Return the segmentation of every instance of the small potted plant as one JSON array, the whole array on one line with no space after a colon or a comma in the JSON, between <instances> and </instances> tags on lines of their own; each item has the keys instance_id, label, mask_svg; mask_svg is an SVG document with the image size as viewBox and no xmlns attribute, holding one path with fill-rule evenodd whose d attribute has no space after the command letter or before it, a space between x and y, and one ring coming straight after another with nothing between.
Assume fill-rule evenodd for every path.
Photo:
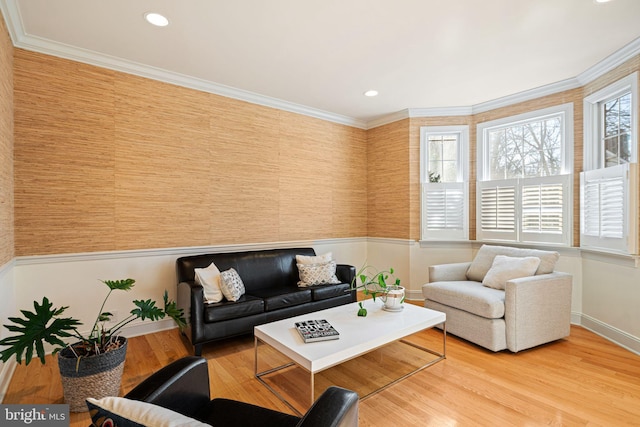
<instances>
[{"instance_id":1,"label":"small potted plant","mask_svg":"<svg viewBox=\"0 0 640 427\"><path fill-rule=\"evenodd\" d=\"M130 291L135 283L134 279L101 281L110 289L100 308L99 313L88 335L82 335L77 329L82 323L77 319L61 316L68 306L57 308L44 296L41 304L34 300L34 311L20 310L24 317L10 317L11 325L4 325L13 335L0 340L0 346L5 347L0 353L2 362L5 362L15 355L16 361L21 364L23 355L26 366L30 363L35 353L42 363L45 363L45 342L54 346L52 354L58 353L58 363L62 379L65 401L73 412L87 411L85 401L86 397L100 398L107 396L118 395L128 339L119 335L124 326L137 319L155 321L169 316L181 327L186 326L183 309L178 309L175 301L169 301L167 292L164 293L164 308L156 307L156 302L151 300L133 300L135 307L126 318L111 326L106 325L113 319L113 314L104 310L106 301L114 290ZM65 343L65 339L74 341L70 344Z\"/></svg>"},{"instance_id":2,"label":"small potted plant","mask_svg":"<svg viewBox=\"0 0 640 427\"><path fill-rule=\"evenodd\" d=\"M378 296L384 303L382 308L387 311L399 311L403 309L403 305L405 298L405 289L401 285L400 279L394 276L394 268L380 271L369 265L364 265L355 276L351 284L351 290L357 290L362 289L365 296L371 295L374 302ZM360 301L359 306L358 316L366 316L367 312ZM359 278L361 283L357 284Z\"/></svg>"}]
</instances>

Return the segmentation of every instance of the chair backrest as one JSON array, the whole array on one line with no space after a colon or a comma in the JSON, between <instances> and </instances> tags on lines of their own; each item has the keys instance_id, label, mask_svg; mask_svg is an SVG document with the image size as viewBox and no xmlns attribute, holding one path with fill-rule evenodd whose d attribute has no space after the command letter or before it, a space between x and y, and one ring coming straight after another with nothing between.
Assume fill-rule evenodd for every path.
<instances>
[{"instance_id":1,"label":"chair backrest","mask_svg":"<svg viewBox=\"0 0 640 427\"><path fill-rule=\"evenodd\" d=\"M331 386L318 398L296 426L299 427L351 427L358 426L358 406L359 398L356 392L335 386Z\"/></svg>"}]
</instances>

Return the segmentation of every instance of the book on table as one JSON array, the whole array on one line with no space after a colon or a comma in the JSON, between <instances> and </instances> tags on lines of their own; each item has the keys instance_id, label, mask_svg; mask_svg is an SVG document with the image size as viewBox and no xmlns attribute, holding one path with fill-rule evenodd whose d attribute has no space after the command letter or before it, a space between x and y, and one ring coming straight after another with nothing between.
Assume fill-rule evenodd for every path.
<instances>
[{"instance_id":1,"label":"book on table","mask_svg":"<svg viewBox=\"0 0 640 427\"><path fill-rule=\"evenodd\" d=\"M305 343L330 340L339 339L339 333L327 320L321 319L323 320L311 320L294 323L297 331L298 331Z\"/></svg>"}]
</instances>

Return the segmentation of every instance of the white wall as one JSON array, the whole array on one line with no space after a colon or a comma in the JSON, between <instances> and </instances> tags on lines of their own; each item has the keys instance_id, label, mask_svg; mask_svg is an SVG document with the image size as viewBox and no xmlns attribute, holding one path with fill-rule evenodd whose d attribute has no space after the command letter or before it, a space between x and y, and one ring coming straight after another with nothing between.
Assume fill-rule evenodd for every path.
<instances>
[{"instance_id":1,"label":"white wall","mask_svg":"<svg viewBox=\"0 0 640 427\"><path fill-rule=\"evenodd\" d=\"M124 317L133 307L131 300L152 298L161 303L164 290L168 290L171 298L176 298L175 259L181 256L202 253L253 250L280 247L313 247L318 254L330 251L338 262L354 265L358 269L367 263L381 269L393 267L407 290L407 299L422 300L421 286L428 281L428 266L436 264L471 261L481 244L476 242L464 242L420 243L404 239L354 238L247 245L117 252L19 258L0 268L0 318L5 325L7 317L18 314L19 309L32 308L34 299L40 301L46 296L58 307L64 305L71 306L64 314L78 318L85 323L81 330L89 330L109 289L98 279L120 279L131 277L137 281L132 292L115 292L105 308ZM633 260L586 253L576 249L559 249L561 256L556 269L573 274L572 320L635 352L640 354L640 270ZM158 322L135 323L122 332L129 337L175 327L171 319ZM7 385L14 365L9 362L0 367L0 399ZM7 336L3 327L0 336Z\"/></svg>"}]
</instances>

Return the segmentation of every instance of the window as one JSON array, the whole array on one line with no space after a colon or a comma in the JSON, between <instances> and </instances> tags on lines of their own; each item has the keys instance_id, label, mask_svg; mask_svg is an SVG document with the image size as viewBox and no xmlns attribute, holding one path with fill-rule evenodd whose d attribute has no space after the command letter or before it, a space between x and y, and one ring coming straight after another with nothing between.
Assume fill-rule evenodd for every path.
<instances>
[{"instance_id":1,"label":"window","mask_svg":"<svg viewBox=\"0 0 640 427\"><path fill-rule=\"evenodd\" d=\"M478 168L477 199L477 239L517 242L533 242L569 246L571 242L571 184L572 180L573 112L572 103L537 111L517 116L478 124Z\"/></svg>"},{"instance_id":2,"label":"window","mask_svg":"<svg viewBox=\"0 0 640 427\"><path fill-rule=\"evenodd\" d=\"M581 201L581 247L624 254L638 254L636 233L637 225L637 182L638 176L637 165L637 89L638 73L636 72L585 98L584 103L584 170L580 177Z\"/></svg>"},{"instance_id":3,"label":"window","mask_svg":"<svg viewBox=\"0 0 640 427\"><path fill-rule=\"evenodd\" d=\"M443 127L421 127L421 147L422 229L421 236L422 240L468 240L468 126L447 126Z\"/></svg>"}]
</instances>

